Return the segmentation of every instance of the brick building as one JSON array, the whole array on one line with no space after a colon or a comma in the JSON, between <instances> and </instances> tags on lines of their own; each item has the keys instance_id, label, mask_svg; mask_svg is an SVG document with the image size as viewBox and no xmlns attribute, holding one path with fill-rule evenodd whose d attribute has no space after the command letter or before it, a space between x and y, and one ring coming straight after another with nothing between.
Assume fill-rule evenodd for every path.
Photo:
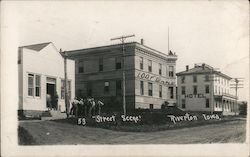
<instances>
[{"instance_id":1,"label":"brick building","mask_svg":"<svg viewBox=\"0 0 250 157\"><path fill-rule=\"evenodd\" d=\"M230 88L230 81L232 78L218 71L214 70L214 68L208 65L203 63L204 64L195 64L194 68L190 69L188 65L186 66L186 70L181 72L177 73L177 77L178 93L177 91L178 106L183 109L189 111L211 111L209 112L218 111L224 114L235 114L235 112L238 112L238 106L236 103L236 96L232 95Z\"/></svg>"},{"instance_id":2,"label":"brick building","mask_svg":"<svg viewBox=\"0 0 250 157\"><path fill-rule=\"evenodd\" d=\"M167 101L171 104L176 104L176 80L175 71L177 56L171 52L167 54L158 51L146 46L141 43L133 42L125 44L125 54L124 61L126 92L126 106L127 110L142 108L158 109L161 108L161 104ZM68 51L69 58L74 59L76 63L75 65L76 83L76 96L83 97L90 96L101 100L111 109L122 110L122 94L123 89L122 84L123 61L122 44L112 45L76 50Z\"/></svg>"}]
</instances>

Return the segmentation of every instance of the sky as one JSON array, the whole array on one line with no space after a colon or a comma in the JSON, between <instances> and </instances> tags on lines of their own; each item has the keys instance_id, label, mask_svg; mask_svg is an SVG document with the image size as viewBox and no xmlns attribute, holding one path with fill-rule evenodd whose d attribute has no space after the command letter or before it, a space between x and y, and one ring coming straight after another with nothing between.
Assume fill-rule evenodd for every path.
<instances>
[{"instance_id":1,"label":"sky","mask_svg":"<svg viewBox=\"0 0 250 157\"><path fill-rule=\"evenodd\" d=\"M239 89L239 96L240 100L249 100L249 9L249 5L247 1L181 1L105 1L47 1L43 2L39 1L23 1L19 2L11 1L5 4L4 12L8 20L15 22L16 32L17 41L19 46L34 44L51 41L58 49L69 50L79 49L119 43L116 41L110 41L111 38L118 37L122 35L126 35L135 34L135 37L127 40L140 42L143 37L145 45L167 54L168 46L168 29L169 27L170 46L170 50L174 51L178 56L176 72L184 71L187 64L191 69L195 63L205 63L214 67L233 78L238 77L244 78L244 88Z\"/></svg>"}]
</instances>

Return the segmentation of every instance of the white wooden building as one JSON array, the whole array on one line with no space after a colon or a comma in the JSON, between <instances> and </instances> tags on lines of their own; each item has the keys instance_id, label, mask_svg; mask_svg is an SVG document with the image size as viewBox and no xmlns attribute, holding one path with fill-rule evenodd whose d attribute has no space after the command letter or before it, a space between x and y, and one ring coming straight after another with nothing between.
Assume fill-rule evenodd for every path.
<instances>
[{"instance_id":1,"label":"white wooden building","mask_svg":"<svg viewBox=\"0 0 250 157\"><path fill-rule=\"evenodd\" d=\"M43 112L48 110L48 106L46 100L46 98L49 94L54 101L56 93L58 96L58 101L57 105L52 105L53 109L58 111L65 112L65 103L64 74L64 59L52 42L38 44L19 47L18 54L18 59L19 93L19 106L18 111L19 115L32 116L40 116ZM67 70L69 93L69 98L72 99L75 97L75 61L67 59Z\"/></svg>"},{"instance_id":2,"label":"white wooden building","mask_svg":"<svg viewBox=\"0 0 250 157\"><path fill-rule=\"evenodd\" d=\"M191 70L187 64L186 69L187 70L177 73L177 83L178 87L177 94L177 101L178 106L184 110L188 111L192 111L221 112L225 115L230 114L238 114L238 106L236 102L236 97L230 89L230 81L232 78L227 75L213 69L214 68L204 63L200 64L196 64Z\"/></svg>"}]
</instances>

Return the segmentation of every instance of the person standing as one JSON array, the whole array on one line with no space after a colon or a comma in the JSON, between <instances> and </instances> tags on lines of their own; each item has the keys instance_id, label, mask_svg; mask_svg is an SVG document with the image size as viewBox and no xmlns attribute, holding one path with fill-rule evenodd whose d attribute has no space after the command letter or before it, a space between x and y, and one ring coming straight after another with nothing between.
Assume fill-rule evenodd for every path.
<instances>
[{"instance_id":1,"label":"person standing","mask_svg":"<svg viewBox=\"0 0 250 157\"><path fill-rule=\"evenodd\" d=\"M51 110L52 107L51 104L52 106L51 101L51 96L52 95L48 94L46 96L46 101L48 110Z\"/></svg>"}]
</instances>

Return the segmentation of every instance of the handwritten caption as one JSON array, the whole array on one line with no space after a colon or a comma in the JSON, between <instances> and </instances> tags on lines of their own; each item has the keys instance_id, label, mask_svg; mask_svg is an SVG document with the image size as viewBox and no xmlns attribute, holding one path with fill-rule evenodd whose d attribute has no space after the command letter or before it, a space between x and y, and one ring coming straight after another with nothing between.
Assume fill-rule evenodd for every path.
<instances>
[{"instance_id":1,"label":"handwritten caption","mask_svg":"<svg viewBox=\"0 0 250 157\"><path fill-rule=\"evenodd\" d=\"M96 115L98 116L91 117L95 119L95 122L100 123L110 122L114 122L116 121L116 117L115 115L109 116L102 116ZM140 115L136 116L129 116L121 115L120 118L121 118L123 122L128 122L139 123L137 122L141 121L141 117ZM86 123L86 118L78 118L78 125L86 125L87 121Z\"/></svg>"},{"instance_id":2,"label":"handwritten caption","mask_svg":"<svg viewBox=\"0 0 250 157\"><path fill-rule=\"evenodd\" d=\"M184 114L186 115L177 116L173 115L167 115L167 117L171 119L169 120L175 124L178 122L185 121L197 121L199 118L205 120L205 121L212 120L221 120L221 119L218 114L202 114L201 118L195 115L192 115L188 113ZM128 122L137 123L141 121L142 117L141 115L136 116L132 116L126 115L128 116L122 115L118 117L116 115L108 116L101 116L97 115L92 117L93 118L95 122L100 123L114 122L118 119L116 118L120 118L122 122ZM86 118L78 118L78 125L86 125L87 123Z\"/></svg>"},{"instance_id":3,"label":"handwritten caption","mask_svg":"<svg viewBox=\"0 0 250 157\"><path fill-rule=\"evenodd\" d=\"M195 115L191 115L187 113L185 115L181 116L168 115L168 116L173 123L176 124L176 122L185 121L197 121L198 119L199 118ZM202 114L202 118L205 120L213 120L213 119L217 120L221 120L221 119L218 114L213 114L209 115L205 114Z\"/></svg>"}]
</instances>

